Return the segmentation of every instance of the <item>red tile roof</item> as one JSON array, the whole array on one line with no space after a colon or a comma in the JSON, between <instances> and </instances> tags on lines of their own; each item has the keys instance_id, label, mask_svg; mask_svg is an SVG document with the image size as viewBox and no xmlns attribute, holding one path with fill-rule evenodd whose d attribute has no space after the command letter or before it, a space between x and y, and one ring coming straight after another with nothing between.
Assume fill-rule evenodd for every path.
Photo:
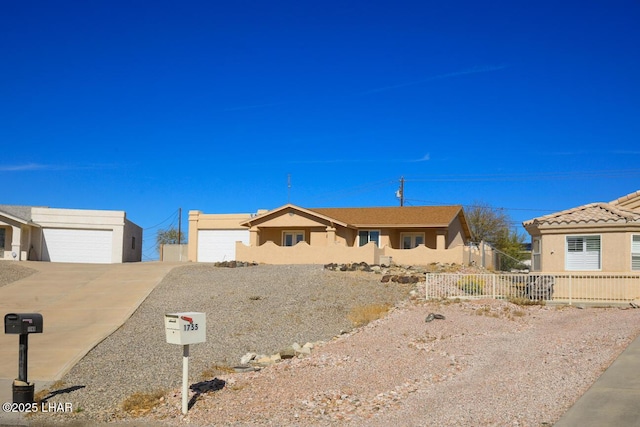
<instances>
[{"instance_id":1,"label":"red tile roof","mask_svg":"<svg viewBox=\"0 0 640 427\"><path fill-rule=\"evenodd\" d=\"M627 223L632 222L640 222L640 213L613 205L605 203L592 203L567 210L536 218L522 223L525 227L533 225L558 225L581 224Z\"/></svg>"}]
</instances>

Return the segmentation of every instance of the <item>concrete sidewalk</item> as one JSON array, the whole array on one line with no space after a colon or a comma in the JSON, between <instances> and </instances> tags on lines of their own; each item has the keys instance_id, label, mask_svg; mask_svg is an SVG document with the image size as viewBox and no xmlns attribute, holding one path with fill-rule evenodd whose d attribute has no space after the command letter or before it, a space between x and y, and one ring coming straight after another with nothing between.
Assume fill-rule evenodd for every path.
<instances>
[{"instance_id":1,"label":"concrete sidewalk","mask_svg":"<svg viewBox=\"0 0 640 427\"><path fill-rule=\"evenodd\" d=\"M43 315L43 334L29 334L28 367L28 381L43 382L58 380L95 346L123 324L171 269L181 264L157 263L101 264L75 264L32 262L24 262L25 266L39 270L35 274L0 288L0 313L4 319L4 314L16 312L37 312ZM18 335L6 335L2 333L0 337L0 379L14 380L18 373ZM0 389L0 396L5 392Z\"/></svg>"},{"instance_id":2,"label":"concrete sidewalk","mask_svg":"<svg viewBox=\"0 0 640 427\"><path fill-rule=\"evenodd\" d=\"M597 427L608 426L625 427L640 426L640 336L637 337L587 391L563 416L554 426L559 427Z\"/></svg>"}]
</instances>

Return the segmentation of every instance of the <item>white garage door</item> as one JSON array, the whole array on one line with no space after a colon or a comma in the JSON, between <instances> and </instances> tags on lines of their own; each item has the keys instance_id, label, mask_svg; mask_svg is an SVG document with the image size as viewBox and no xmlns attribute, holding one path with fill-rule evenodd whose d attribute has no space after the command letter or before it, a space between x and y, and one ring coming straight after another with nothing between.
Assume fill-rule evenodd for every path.
<instances>
[{"instance_id":1,"label":"white garage door","mask_svg":"<svg viewBox=\"0 0 640 427\"><path fill-rule=\"evenodd\" d=\"M249 244L249 230L199 230L198 235L197 262L213 262L230 261L235 260L235 242L240 241L247 245Z\"/></svg>"},{"instance_id":2,"label":"white garage door","mask_svg":"<svg viewBox=\"0 0 640 427\"><path fill-rule=\"evenodd\" d=\"M112 230L62 229L44 229L43 232L44 239L43 244L43 260L54 262L87 263L112 263Z\"/></svg>"}]
</instances>

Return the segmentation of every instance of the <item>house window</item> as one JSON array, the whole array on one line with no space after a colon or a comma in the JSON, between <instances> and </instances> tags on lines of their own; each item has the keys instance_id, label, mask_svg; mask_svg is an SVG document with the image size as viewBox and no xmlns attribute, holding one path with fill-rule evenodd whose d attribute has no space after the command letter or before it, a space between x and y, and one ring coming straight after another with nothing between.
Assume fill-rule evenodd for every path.
<instances>
[{"instance_id":1,"label":"house window","mask_svg":"<svg viewBox=\"0 0 640 427\"><path fill-rule=\"evenodd\" d=\"M380 232L377 230L361 230L358 232L359 240L359 246L363 246L370 242L374 243L378 246L380 246L379 242Z\"/></svg>"},{"instance_id":2,"label":"house window","mask_svg":"<svg viewBox=\"0 0 640 427\"><path fill-rule=\"evenodd\" d=\"M640 235L632 235L632 247L631 251L632 255L631 262L631 270L640 270Z\"/></svg>"},{"instance_id":3,"label":"house window","mask_svg":"<svg viewBox=\"0 0 640 427\"><path fill-rule=\"evenodd\" d=\"M304 241L304 232L302 231L287 231L283 232L283 246L293 246L298 243Z\"/></svg>"},{"instance_id":4,"label":"house window","mask_svg":"<svg viewBox=\"0 0 640 427\"><path fill-rule=\"evenodd\" d=\"M601 270L601 240L600 236L566 236L566 249L565 266L566 270Z\"/></svg>"},{"instance_id":5,"label":"house window","mask_svg":"<svg viewBox=\"0 0 640 427\"><path fill-rule=\"evenodd\" d=\"M532 271L541 271L541 237L534 237L532 240Z\"/></svg>"},{"instance_id":6,"label":"house window","mask_svg":"<svg viewBox=\"0 0 640 427\"><path fill-rule=\"evenodd\" d=\"M0 250L3 250L5 247L5 230L4 228L0 228Z\"/></svg>"},{"instance_id":7,"label":"house window","mask_svg":"<svg viewBox=\"0 0 640 427\"><path fill-rule=\"evenodd\" d=\"M135 236L132 236L132 242L131 249L134 250L135 250Z\"/></svg>"},{"instance_id":8,"label":"house window","mask_svg":"<svg viewBox=\"0 0 640 427\"><path fill-rule=\"evenodd\" d=\"M402 233L401 237L402 243L402 249L411 249L424 244L424 233Z\"/></svg>"}]
</instances>

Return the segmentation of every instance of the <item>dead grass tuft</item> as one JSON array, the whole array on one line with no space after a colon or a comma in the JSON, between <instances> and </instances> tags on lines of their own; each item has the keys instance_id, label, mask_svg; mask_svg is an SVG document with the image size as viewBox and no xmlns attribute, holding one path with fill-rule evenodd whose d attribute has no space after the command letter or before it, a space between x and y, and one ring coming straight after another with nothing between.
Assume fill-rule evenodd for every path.
<instances>
[{"instance_id":1,"label":"dead grass tuft","mask_svg":"<svg viewBox=\"0 0 640 427\"><path fill-rule=\"evenodd\" d=\"M55 391L63 389L66 385L64 381L60 380L58 380L53 383L47 388L41 390L34 394L34 401L36 402L40 402L44 399L51 393Z\"/></svg>"},{"instance_id":2,"label":"dead grass tuft","mask_svg":"<svg viewBox=\"0 0 640 427\"><path fill-rule=\"evenodd\" d=\"M351 311L347 316L354 326L358 327L363 326L375 320L382 318L388 312L390 308L390 304L370 304L372 305L358 306L354 307Z\"/></svg>"},{"instance_id":3,"label":"dead grass tuft","mask_svg":"<svg viewBox=\"0 0 640 427\"><path fill-rule=\"evenodd\" d=\"M235 373L235 371L232 367L224 365L215 364L202 371L201 378L203 381L210 380L220 375L227 374Z\"/></svg>"},{"instance_id":4,"label":"dead grass tuft","mask_svg":"<svg viewBox=\"0 0 640 427\"><path fill-rule=\"evenodd\" d=\"M137 392L126 398L122 404L122 409L126 412L133 416L142 416L148 413L162 401L165 391L161 390L157 390L152 392Z\"/></svg>"},{"instance_id":5,"label":"dead grass tuft","mask_svg":"<svg viewBox=\"0 0 640 427\"><path fill-rule=\"evenodd\" d=\"M507 300L513 304L514 304L522 306L528 306L537 305L544 306L546 305L546 301L542 300L532 300L528 298L516 297L512 297L514 298L510 298Z\"/></svg>"}]
</instances>

